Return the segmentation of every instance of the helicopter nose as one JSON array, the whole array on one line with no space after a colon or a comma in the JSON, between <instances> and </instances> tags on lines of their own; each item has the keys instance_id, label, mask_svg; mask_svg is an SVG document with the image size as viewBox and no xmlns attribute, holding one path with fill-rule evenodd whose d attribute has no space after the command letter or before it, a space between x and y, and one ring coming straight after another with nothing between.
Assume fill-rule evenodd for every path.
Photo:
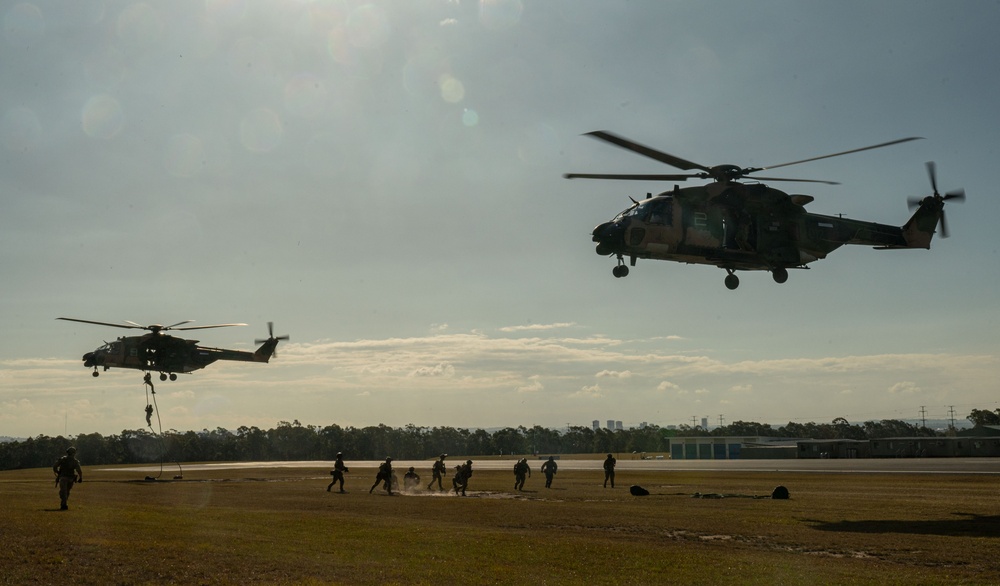
<instances>
[{"instance_id":1,"label":"helicopter nose","mask_svg":"<svg viewBox=\"0 0 1000 586\"><path fill-rule=\"evenodd\" d=\"M95 356L94 352L89 352L84 354L82 359L83 359L85 367L90 367L94 366L96 362L95 360Z\"/></svg>"},{"instance_id":2,"label":"helicopter nose","mask_svg":"<svg viewBox=\"0 0 1000 586\"><path fill-rule=\"evenodd\" d=\"M623 226L615 222L606 222L596 227L592 233L592 241L599 243L595 251L600 255L605 256L613 253L623 247L625 230Z\"/></svg>"}]
</instances>

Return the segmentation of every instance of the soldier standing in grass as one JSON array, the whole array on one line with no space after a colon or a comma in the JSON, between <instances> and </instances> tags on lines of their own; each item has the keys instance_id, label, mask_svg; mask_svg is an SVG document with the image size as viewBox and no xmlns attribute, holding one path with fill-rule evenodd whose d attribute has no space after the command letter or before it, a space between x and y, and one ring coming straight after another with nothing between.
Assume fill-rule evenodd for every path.
<instances>
[{"instance_id":1,"label":"soldier standing in grass","mask_svg":"<svg viewBox=\"0 0 1000 586\"><path fill-rule=\"evenodd\" d=\"M558 467L553 456L550 456L546 462L541 466L541 470L546 478L545 488L551 488L551 484L554 476L557 472Z\"/></svg>"},{"instance_id":2,"label":"soldier standing in grass","mask_svg":"<svg viewBox=\"0 0 1000 586\"><path fill-rule=\"evenodd\" d=\"M59 495L61 503L60 510L68 510L68 499L73 485L77 482L82 482L82 469L80 463L75 457L76 451L76 447L71 447L66 450L66 455L59 458L52 468L56 476L56 483L59 489Z\"/></svg>"},{"instance_id":3,"label":"soldier standing in grass","mask_svg":"<svg viewBox=\"0 0 1000 586\"><path fill-rule=\"evenodd\" d=\"M616 460L610 452L603 464L604 471L605 473L604 488L607 488L608 482L610 479L611 487L614 488Z\"/></svg>"},{"instance_id":4,"label":"soldier standing in grass","mask_svg":"<svg viewBox=\"0 0 1000 586\"><path fill-rule=\"evenodd\" d=\"M344 463L342 457L342 453L338 451L333 470L331 471L332 479L331 483L327 486L326 490L329 492L333 486L339 482L340 487L339 492L344 494L344 474L350 471L349 470Z\"/></svg>"},{"instance_id":5,"label":"soldier standing in grass","mask_svg":"<svg viewBox=\"0 0 1000 586\"><path fill-rule=\"evenodd\" d=\"M521 458L515 465L513 469L515 477L515 484L514 486L515 490L523 491L523 487L526 479L526 474L529 478L531 474L530 467L527 462L526 458Z\"/></svg>"},{"instance_id":6,"label":"soldier standing in grass","mask_svg":"<svg viewBox=\"0 0 1000 586\"><path fill-rule=\"evenodd\" d=\"M431 489L435 481L437 481L439 487L439 491L443 491L442 479L446 471L446 469L444 461L447 455L442 453L432 467L432 479L427 488Z\"/></svg>"},{"instance_id":7,"label":"soldier standing in grass","mask_svg":"<svg viewBox=\"0 0 1000 586\"><path fill-rule=\"evenodd\" d=\"M415 471L415 467L409 467L408 471L404 475L404 490L408 492L413 490L417 488L420 483L420 477Z\"/></svg>"},{"instance_id":8,"label":"soldier standing in grass","mask_svg":"<svg viewBox=\"0 0 1000 586\"><path fill-rule=\"evenodd\" d=\"M391 497L392 493L392 476L393 472L391 466L392 458L388 456L383 463L379 467L375 482L370 489L370 494L380 482L384 482L384 488Z\"/></svg>"}]
</instances>

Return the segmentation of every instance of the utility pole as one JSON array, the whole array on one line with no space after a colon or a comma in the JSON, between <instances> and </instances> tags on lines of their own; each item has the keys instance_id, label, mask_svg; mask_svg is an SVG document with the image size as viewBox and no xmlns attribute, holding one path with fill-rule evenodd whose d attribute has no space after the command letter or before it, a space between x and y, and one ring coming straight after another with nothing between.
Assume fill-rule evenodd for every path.
<instances>
[{"instance_id":1,"label":"utility pole","mask_svg":"<svg viewBox=\"0 0 1000 586\"><path fill-rule=\"evenodd\" d=\"M720 414L718 417L720 427L724 427L724 418L723 414Z\"/></svg>"},{"instance_id":2,"label":"utility pole","mask_svg":"<svg viewBox=\"0 0 1000 586\"><path fill-rule=\"evenodd\" d=\"M955 415L954 406L952 405L950 406L949 406L950 428L953 432L955 429Z\"/></svg>"},{"instance_id":3,"label":"utility pole","mask_svg":"<svg viewBox=\"0 0 1000 586\"><path fill-rule=\"evenodd\" d=\"M921 406L920 409L921 418L922 424L922 428L926 428L926 413L925 406Z\"/></svg>"},{"instance_id":4,"label":"utility pole","mask_svg":"<svg viewBox=\"0 0 1000 586\"><path fill-rule=\"evenodd\" d=\"M693 416L691 417L692 421L692 428L693 430L696 426L697 428L696 420L697 422L697 416Z\"/></svg>"}]
</instances>

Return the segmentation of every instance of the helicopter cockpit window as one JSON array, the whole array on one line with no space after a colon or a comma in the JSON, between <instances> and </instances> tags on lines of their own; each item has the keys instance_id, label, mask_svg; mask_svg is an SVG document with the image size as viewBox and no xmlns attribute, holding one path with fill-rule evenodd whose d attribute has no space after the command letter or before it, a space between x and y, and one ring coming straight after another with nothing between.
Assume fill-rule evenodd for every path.
<instances>
[{"instance_id":1,"label":"helicopter cockpit window","mask_svg":"<svg viewBox=\"0 0 1000 586\"><path fill-rule=\"evenodd\" d=\"M668 198L660 198L647 201L625 211L619 216L626 217L632 215L643 221L653 224L672 225L672 199Z\"/></svg>"}]
</instances>

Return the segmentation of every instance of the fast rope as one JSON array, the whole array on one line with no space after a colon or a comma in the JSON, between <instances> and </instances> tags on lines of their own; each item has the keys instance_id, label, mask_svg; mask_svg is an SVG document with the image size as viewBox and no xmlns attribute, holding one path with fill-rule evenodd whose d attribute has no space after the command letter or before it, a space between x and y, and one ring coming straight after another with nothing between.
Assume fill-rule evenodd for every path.
<instances>
[{"instance_id":1,"label":"fast rope","mask_svg":"<svg viewBox=\"0 0 1000 586\"><path fill-rule=\"evenodd\" d=\"M163 472L163 461L166 450L166 443L162 434L162 423L160 418L158 406L156 402L156 395L154 386L152 382L150 373L147 373L144 378L144 382L147 404L145 409L145 413L147 424L151 432L159 438L161 444L160 459L160 473L155 477L147 477L147 479L159 479ZM154 430L151 424L152 415L155 410L159 431ZM173 479L179 479L183 478L183 471L179 462L176 462L180 473ZM152 396L152 405L150 402L150 396Z\"/></svg>"}]
</instances>

